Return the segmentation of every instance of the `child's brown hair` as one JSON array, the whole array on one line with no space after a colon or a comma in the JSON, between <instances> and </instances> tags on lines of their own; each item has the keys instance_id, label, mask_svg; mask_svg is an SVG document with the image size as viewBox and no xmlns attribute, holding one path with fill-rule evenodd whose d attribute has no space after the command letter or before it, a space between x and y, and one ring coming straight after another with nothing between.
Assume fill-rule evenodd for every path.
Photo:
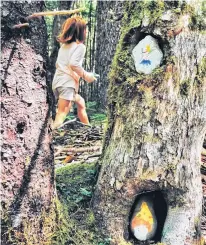
<instances>
[{"instance_id":1,"label":"child's brown hair","mask_svg":"<svg viewBox=\"0 0 206 245\"><path fill-rule=\"evenodd\" d=\"M70 43L75 41L84 42L85 40L86 25L86 21L82 18L80 16L77 16L69 18L63 23L61 32L57 38L58 42L65 43Z\"/></svg>"}]
</instances>

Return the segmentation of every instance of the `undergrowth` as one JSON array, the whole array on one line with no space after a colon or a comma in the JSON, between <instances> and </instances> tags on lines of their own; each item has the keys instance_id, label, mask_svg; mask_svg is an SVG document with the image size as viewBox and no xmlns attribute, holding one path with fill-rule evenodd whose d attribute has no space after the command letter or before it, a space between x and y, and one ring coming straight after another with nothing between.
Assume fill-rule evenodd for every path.
<instances>
[{"instance_id":1,"label":"undergrowth","mask_svg":"<svg viewBox=\"0 0 206 245\"><path fill-rule=\"evenodd\" d=\"M90 101L86 103L86 109L89 119L91 125L94 126L94 125L97 126L103 125L107 123L107 116L105 112L106 111L104 111L98 107L98 103L94 101ZM71 120L77 117L77 112L76 105L74 105L71 111L66 118L66 120Z\"/></svg>"},{"instance_id":2,"label":"undergrowth","mask_svg":"<svg viewBox=\"0 0 206 245\"><path fill-rule=\"evenodd\" d=\"M90 206L91 199L93 194L94 188L96 182L97 170L96 163L90 164L78 164L68 165L64 167L60 168L56 170L56 186L59 200L60 200L58 209L60 217L59 218L59 227L56 233L54 238L55 242L54 244L61 245L67 244L84 245L109 245L109 239L101 237L101 235L96 227L95 222L95 217L93 212Z\"/></svg>"}]
</instances>

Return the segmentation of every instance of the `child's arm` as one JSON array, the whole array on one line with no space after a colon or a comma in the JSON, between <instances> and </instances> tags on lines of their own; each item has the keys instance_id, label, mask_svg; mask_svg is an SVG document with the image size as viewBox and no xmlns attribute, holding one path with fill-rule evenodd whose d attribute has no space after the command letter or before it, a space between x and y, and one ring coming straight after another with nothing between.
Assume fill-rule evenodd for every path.
<instances>
[{"instance_id":1,"label":"child's arm","mask_svg":"<svg viewBox=\"0 0 206 245\"><path fill-rule=\"evenodd\" d=\"M92 82L96 80L96 79L93 73L85 71L82 66L83 60L85 55L86 49L85 45L81 44L79 44L75 50L71 58L70 63L69 65L71 69L86 81L88 82Z\"/></svg>"}]
</instances>

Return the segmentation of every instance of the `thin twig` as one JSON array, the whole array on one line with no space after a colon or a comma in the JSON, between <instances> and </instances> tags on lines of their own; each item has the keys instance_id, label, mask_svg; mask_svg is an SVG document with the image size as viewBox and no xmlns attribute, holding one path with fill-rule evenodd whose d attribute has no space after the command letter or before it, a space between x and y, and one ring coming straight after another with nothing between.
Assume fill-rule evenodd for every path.
<instances>
[{"instance_id":1,"label":"thin twig","mask_svg":"<svg viewBox=\"0 0 206 245\"><path fill-rule=\"evenodd\" d=\"M68 156L66 155L62 155L64 156L55 157L55 160L59 160L64 159Z\"/></svg>"},{"instance_id":2,"label":"thin twig","mask_svg":"<svg viewBox=\"0 0 206 245\"><path fill-rule=\"evenodd\" d=\"M58 151L54 153L54 157L58 156L63 150L65 148L61 148L57 150Z\"/></svg>"},{"instance_id":3,"label":"thin twig","mask_svg":"<svg viewBox=\"0 0 206 245\"><path fill-rule=\"evenodd\" d=\"M75 122L77 119L76 118L68 121L67 121L61 125L56 129L58 129L68 124Z\"/></svg>"},{"instance_id":4,"label":"thin twig","mask_svg":"<svg viewBox=\"0 0 206 245\"><path fill-rule=\"evenodd\" d=\"M90 158L96 157L100 157L102 155L100 154L96 154L88 156L86 160Z\"/></svg>"},{"instance_id":5,"label":"thin twig","mask_svg":"<svg viewBox=\"0 0 206 245\"><path fill-rule=\"evenodd\" d=\"M78 121L77 122L77 123L85 126L92 127L92 125L83 123Z\"/></svg>"},{"instance_id":6,"label":"thin twig","mask_svg":"<svg viewBox=\"0 0 206 245\"><path fill-rule=\"evenodd\" d=\"M62 15L70 15L81 12L85 10L85 8L79 8L81 9L70 10L54 11L49 11L34 13L31 15L26 18L29 19L41 16L47 16Z\"/></svg>"},{"instance_id":7,"label":"thin twig","mask_svg":"<svg viewBox=\"0 0 206 245\"><path fill-rule=\"evenodd\" d=\"M25 27L29 27L29 23L23 23L21 24L17 24L12 27L12 29Z\"/></svg>"},{"instance_id":8,"label":"thin twig","mask_svg":"<svg viewBox=\"0 0 206 245\"><path fill-rule=\"evenodd\" d=\"M90 152L94 152L97 151L101 149L101 147L83 147L79 148L69 148L65 149L69 152L76 153Z\"/></svg>"}]
</instances>

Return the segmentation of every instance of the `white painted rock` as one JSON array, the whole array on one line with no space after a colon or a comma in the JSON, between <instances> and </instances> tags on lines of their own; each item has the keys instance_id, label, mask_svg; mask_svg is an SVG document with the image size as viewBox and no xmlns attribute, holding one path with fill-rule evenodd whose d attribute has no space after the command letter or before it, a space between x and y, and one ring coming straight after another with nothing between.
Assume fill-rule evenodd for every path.
<instances>
[{"instance_id":1,"label":"white painted rock","mask_svg":"<svg viewBox=\"0 0 206 245\"><path fill-rule=\"evenodd\" d=\"M134 60L135 64L136 70L138 73L151 74L154 69L159 66L162 60L163 56L163 54L159 47L157 42L156 39L155 39L149 35L148 35L136 45L132 52L132 56Z\"/></svg>"}]
</instances>

